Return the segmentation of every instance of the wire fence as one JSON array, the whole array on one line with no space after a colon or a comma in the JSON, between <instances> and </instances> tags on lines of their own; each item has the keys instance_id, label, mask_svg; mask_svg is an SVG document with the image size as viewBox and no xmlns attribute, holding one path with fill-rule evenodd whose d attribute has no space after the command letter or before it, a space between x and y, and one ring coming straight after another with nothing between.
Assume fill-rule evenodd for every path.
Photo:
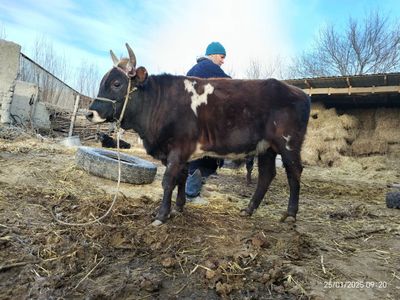
<instances>
[{"instance_id":1,"label":"wire fence","mask_svg":"<svg viewBox=\"0 0 400 300\"><path fill-rule=\"evenodd\" d=\"M33 83L39 87L39 99L43 102L68 111L72 111L73 109L76 97L80 93L68 85L51 73L22 53L20 53L20 65L17 80ZM91 100L91 98L82 95L79 107L82 108L87 108Z\"/></svg>"}]
</instances>

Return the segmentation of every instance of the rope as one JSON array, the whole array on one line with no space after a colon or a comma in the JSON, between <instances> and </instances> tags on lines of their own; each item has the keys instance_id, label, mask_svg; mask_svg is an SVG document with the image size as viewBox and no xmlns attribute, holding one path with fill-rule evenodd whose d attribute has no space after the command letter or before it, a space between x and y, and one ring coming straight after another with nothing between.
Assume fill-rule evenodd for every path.
<instances>
[{"instance_id":1,"label":"rope","mask_svg":"<svg viewBox=\"0 0 400 300\"><path fill-rule=\"evenodd\" d=\"M117 146L118 168L118 173L117 190L115 194L112 202L107 212L100 217L88 222L80 223L75 223L65 222L61 220L58 219L54 211L57 206L58 205L54 205L51 210L51 213L55 221L60 224L70 226L86 226L91 225L100 221L107 217L111 211L114 206L117 199L118 194L119 194L121 175L121 170L120 149L119 144L120 140L120 136L119 127L117 124Z\"/></svg>"},{"instance_id":2,"label":"rope","mask_svg":"<svg viewBox=\"0 0 400 300\"><path fill-rule=\"evenodd\" d=\"M130 93L131 93L137 89L136 87L130 90L131 84L131 80L129 80L128 84L127 95L126 93L124 104L119 118L116 124L117 136L117 147L118 169L118 173L117 190L115 194L112 202L107 212L100 217L88 222L80 223L71 223L60 220L56 216L54 211L57 206L58 205L54 205L51 210L52 218L58 223L63 225L72 226L86 226L91 225L102 220L108 216L114 206L118 196L120 187L121 173L120 145L120 126L125 113L125 112L129 98ZM115 101L106 98L102 98L99 100L112 102Z\"/></svg>"},{"instance_id":3,"label":"rope","mask_svg":"<svg viewBox=\"0 0 400 300\"><path fill-rule=\"evenodd\" d=\"M128 83L127 93L125 97L124 104L118 122L121 123L124 116L127 105L129 98L130 93L138 89L136 87L131 90L130 91L131 85L131 80L129 80Z\"/></svg>"}]
</instances>

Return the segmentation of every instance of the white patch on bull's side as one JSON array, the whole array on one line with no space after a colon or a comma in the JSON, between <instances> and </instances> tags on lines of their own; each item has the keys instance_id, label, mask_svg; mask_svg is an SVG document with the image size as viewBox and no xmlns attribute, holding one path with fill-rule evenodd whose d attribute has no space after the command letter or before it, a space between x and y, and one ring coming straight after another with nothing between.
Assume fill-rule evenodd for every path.
<instances>
[{"instance_id":1,"label":"white patch on bull's side","mask_svg":"<svg viewBox=\"0 0 400 300\"><path fill-rule=\"evenodd\" d=\"M96 123L102 123L106 121L106 119L100 117L100 116L97 111L92 110L88 111L93 113L93 119L92 117L91 122Z\"/></svg>"},{"instance_id":2,"label":"white patch on bull's side","mask_svg":"<svg viewBox=\"0 0 400 300\"><path fill-rule=\"evenodd\" d=\"M264 153L270 146L270 145L267 141L263 140L261 140L256 146L256 150L246 153L230 153L223 155L210 151L205 151L201 149L202 144L198 143L196 146L196 149L194 153L190 156L189 161L191 161L202 158L202 157L206 156L218 158L223 158L232 160L243 159L249 156L257 155L261 153Z\"/></svg>"},{"instance_id":3,"label":"white patch on bull's side","mask_svg":"<svg viewBox=\"0 0 400 300\"><path fill-rule=\"evenodd\" d=\"M283 134L282 137L286 142L285 148L289 151L293 151L292 150L289 145L289 144L291 137L289 134L286 138Z\"/></svg>"},{"instance_id":4,"label":"white patch on bull's side","mask_svg":"<svg viewBox=\"0 0 400 300\"><path fill-rule=\"evenodd\" d=\"M202 103L207 104L207 98L208 95L213 93L214 89L214 87L209 83L204 86L204 93L198 95L194 87L196 83L196 81L191 81L185 78L184 82L185 90L190 93L192 93L191 100L191 108L194 112L197 117L197 107L199 107Z\"/></svg>"},{"instance_id":5,"label":"white patch on bull's side","mask_svg":"<svg viewBox=\"0 0 400 300\"><path fill-rule=\"evenodd\" d=\"M277 126L277 122L275 121L272 123L276 126Z\"/></svg>"}]
</instances>

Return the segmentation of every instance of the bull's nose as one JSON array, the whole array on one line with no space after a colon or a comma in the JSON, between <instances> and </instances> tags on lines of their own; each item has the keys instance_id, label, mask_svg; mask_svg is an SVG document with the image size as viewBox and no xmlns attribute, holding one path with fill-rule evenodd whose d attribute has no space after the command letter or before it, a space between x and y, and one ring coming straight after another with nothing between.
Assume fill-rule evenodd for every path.
<instances>
[{"instance_id":1,"label":"bull's nose","mask_svg":"<svg viewBox=\"0 0 400 300\"><path fill-rule=\"evenodd\" d=\"M86 113L85 117L90 121L93 119L94 115L95 114L91 111L90 111Z\"/></svg>"}]
</instances>

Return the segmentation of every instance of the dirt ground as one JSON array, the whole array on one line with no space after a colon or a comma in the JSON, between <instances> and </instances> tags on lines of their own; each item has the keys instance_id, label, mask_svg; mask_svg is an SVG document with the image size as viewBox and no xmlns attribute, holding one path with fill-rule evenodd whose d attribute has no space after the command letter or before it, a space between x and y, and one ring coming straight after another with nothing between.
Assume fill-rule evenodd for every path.
<instances>
[{"instance_id":1,"label":"dirt ground","mask_svg":"<svg viewBox=\"0 0 400 300\"><path fill-rule=\"evenodd\" d=\"M160 164L153 184L139 186L121 184L121 191L111 215L100 223L83 227L64 226L55 222L50 212L52 206L57 205L57 217L67 222L85 222L102 215L109 207L116 191L116 182L92 176L77 167L74 161L75 150L61 146L55 140L3 130L0 137L0 299L400 299L400 210L386 208L385 197L389 183L400 182L400 159L387 160L378 167L369 167L369 158L364 158L357 168L336 168L306 167L303 173L298 217L295 225L280 223L279 218L287 207L288 189L284 170L278 167L278 174L259 209L251 218L240 217L239 212L248 202L256 184L245 185L245 167L236 170L221 168L216 177L208 180L204 193L209 205L199 205L188 203L183 214L170 219L167 223L157 228L149 225L162 195L161 180L164 169ZM141 148L135 148L124 152L149 159Z\"/></svg>"}]
</instances>

